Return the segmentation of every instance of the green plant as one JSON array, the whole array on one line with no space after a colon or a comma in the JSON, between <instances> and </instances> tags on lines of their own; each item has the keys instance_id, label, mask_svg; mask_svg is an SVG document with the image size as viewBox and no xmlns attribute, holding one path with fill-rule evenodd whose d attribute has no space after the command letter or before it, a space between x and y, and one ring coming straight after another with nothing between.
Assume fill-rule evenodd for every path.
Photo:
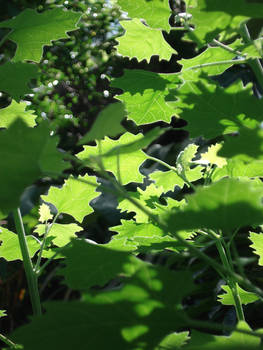
<instances>
[{"instance_id":1,"label":"green plant","mask_svg":"<svg viewBox=\"0 0 263 350\"><path fill-rule=\"evenodd\" d=\"M48 124L43 122L34 128L33 112L26 111L23 102L17 103L28 90L27 82L36 75L35 66L19 60L40 61L42 45L64 36L65 31L74 30L80 14L56 8L39 15L27 10L13 20L0 23L0 27L14 28L7 36L18 44L18 50L13 59L0 67L0 75L8 74L9 80L0 79L0 89L10 94L15 101L0 113L1 123L0 152L2 161L0 202L1 220L12 210L18 234L2 227L0 255L8 261L22 259L25 267L34 315L29 323L17 329L10 335L11 341L2 336L8 347L16 347L13 342L20 344L27 350L56 349L88 348L141 349L262 349L262 330L252 330L247 322L245 305L262 304L263 292L258 286L255 277L250 278L251 264L262 265L263 210L262 164L262 100L253 96L251 83L244 87L240 80L226 88L221 87L214 78L234 65L245 64L252 68L258 85L263 89L262 54L262 31L251 40L248 29L250 19L262 18L263 4L241 0L226 1L212 0L186 1L186 14L174 14L175 27L170 27L169 20L171 13L168 1L135 0L116 1L132 20L120 22L126 32L118 41L117 50L121 55L148 61L155 55L168 61L175 52L164 39L163 31L185 30L184 40L193 40L201 51L195 58L179 60L182 68L179 73L156 73L143 70L126 70L123 76L111 79L111 86L124 91L116 97L120 102L108 106L97 118L90 131L79 142L79 146L95 140L96 146L85 145L83 150L74 156L56 149L58 138L50 135ZM118 210L134 214L131 220L123 219L120 225L110 228L115 234L108 244L98 244L76 237L85 216L92 213L91 201L99 195L96 190L113 192L118 198ZM77 162L81 170L88 168L111 183L111 187L99 186L96 176L87 174L77 177L69 176L61 188L51 187L47 195L41 197L44 202L39 209L39 224L35 227L33 235L25 235L22 219L18 208L20 198L25 188L41 177L66 177L64 170L71 167L69 160ZM216 271L222 290L215 295L218 304L234 306L237 322L233 325L212 322L213 316L204 320L199 306L192 301L198 301L198 293L205 288L204 276L210 268ZM43 305L45 312L43 316L37 288L37 280L49 264L56 259L64 259L58 274L71 289L79 291L81 296L78 300L48 302ZM186 146L175 156L172 164L147 153L147 147L167 130L173 116L187 121L186 129L191 138ZM164 121L167 128L154 128L146 134L125 132L121 123L126 117L139 126ZM59 15L62 33L57 34L57 24L47 40L35 47L39 40L31 41L32 34L38 40L39 30L34 34L34 26L39 24L41 15L47 33ZM142 185L145 177L139 170L146 159L165 167L167 171L158 170L148 175L149 185ZM154 252L166 252L166 263L163 267L142 261L138 256ZM71 215L73 223L65 224L59 223L60 214ZM246 242L245 256L240 256L239 243L244 237ZM25 18L30 29L22 27L19 16ZM216 249L217 258L211 256L210 248ZM195 258L201 264L201 268L194 263ZM128 186L135 183L133 192ZM114 286L106 285L114 279ZM55 206L57 214L50 213ZM201 148L198 137L203 139ZM26 40L29 29L30 41ZM254 254L259 256L258 263Z\"/></svg>"}]
</instances>

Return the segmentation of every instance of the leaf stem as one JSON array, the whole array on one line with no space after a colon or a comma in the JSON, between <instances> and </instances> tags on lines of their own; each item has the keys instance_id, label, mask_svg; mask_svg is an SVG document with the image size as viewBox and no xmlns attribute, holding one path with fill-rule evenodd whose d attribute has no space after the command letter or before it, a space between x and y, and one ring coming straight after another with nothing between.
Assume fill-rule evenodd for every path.
<instances>
[{"instance_id":1,"label":"leaf stem","mask_svg":"<svg viewBox=\"0 0 263 350\"><path fill-rule=\"evenodd\" d=\"M254 73L261 88L261 89L263 93L263 69L259 59L249 59L247 62L250 66ZM246 23L242 23L240 27L240 33L245 43L250 43L251 41L251 39Z\"/></svg>"},{"instance_id":2,"label":"leaf stem","mask_svg":"<svg viewBox=\"0 0 263 350\"><path fill-rule=\"evenodd\" d=\"M34 268L35 273L38 275L39 275L38 272L40 265L43 252L43 249L44 251L47 236L55 222L56 222L56 220L59 215L59 213L57 213L53 220L51 224L47 225L49 224L46 223L44 236L41 245L40 250L38 254L38 258L36 264Z\"/></svg>"},{"instance_id":3,"label":"leaf stem","mask_svg":"<svg viewBox=\"0 0 263 350\"><path fill-rule=\"evenodd\" d=\"M216 244L223 266L225 267L228 272L228 277L226 282L231 290L233 297L234 301L234 305L236 310L237 317L239 321L244 321L245 319L243 311L242 305L239 294L237 288L237 284L230 274L229 272L232 271L231 265L228 258L225 250L222 243L222 238L218 238L220 239L217 239Z\"/></svg>"},{"instance_id":4,"label":"leaf stem","mask_svg":"<svg viewBox=\"0 0 263 350\"><path fill-rule=\"evenodd\" d=\"M14 218L16 229L18 236L20 248L23 259L23 263L25 271L32 307L34 315L42 315L41 306L39 293L38 286L38 280L37 275L34 270L33 265L29 253L23 222L20 210L18 207L17 209L13 211Z\"/></svg>"},{"instance_id":5,"label":"leaf stem","mask_svg":"<svg viewBox=\"0 0 263 350\"><path fill-rule=\"evenodd\" d=\"M179 173L176 168L157 158L150 156L146 154L148 159L153 161L157 162L162 165L176 173L185 183L195 191L196 188L195 187L191 182L187 180L186 176L183 176L183 174L179 174Z\"/></svg>"},{"instance_id":6,"label":"leaf stem","mask_svg":"<svg viewBox=\"0 0 263 350\"><path fill-rule=\"evenodd\" d=\"M241 55L244 56L245 59L245 55L238 51L226 45L215 39L213 39L212 43L213 43L227 51L237 55Z\"/></svg>"},{"instance_id":7,"label":"leaf stem","mask_svg":"<svg viewBox=\"0 0 263 350\"><path fill-rule=\"evenodd\" d=\"M228 60L213 62L211 62L198 65L190 67L186 69L181 71L180 73L186 72L187 71L201 68L211 66L223 65L230 64L238 64L243 63L243 64L248 62L249 60L242 58L244 59Z\"/></svg>"},{"instance_id":8,"label":"leaf stem","mask_svg":"<svg viewBox=\"0 0 263 350\"><path fill-rule=\"evenodd\" d=\"M16 344L9 339L4 335L0 333L0 340L2 341L12 349L22 349L20 345Z\"/></svg>"}]
</instances>

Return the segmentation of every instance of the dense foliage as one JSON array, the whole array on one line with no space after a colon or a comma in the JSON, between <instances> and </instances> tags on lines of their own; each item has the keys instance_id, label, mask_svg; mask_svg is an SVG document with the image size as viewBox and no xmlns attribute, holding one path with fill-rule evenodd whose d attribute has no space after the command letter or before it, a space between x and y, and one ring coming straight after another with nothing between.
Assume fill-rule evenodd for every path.
<instances>
[{"instance_id":1,"label":"dense foliage","mask_svg":"<svg viewBox=\"0 0 263 350\"><path fill-rule=\"evenodd\" d=\"M255 309L262 310L263 291L259 285L263 260L263 188L261 179L263 166L262 99L258 98L263 90L263 73L261 62L263 51L261 24L263 5L254 1L238 0L186 0L184 8L162 0L133 0L117 0L117 4L128 16L120 23L125 33L118 38L117 51L119 55L144 63L146 69L125 69L122 75L109 78L116 100L99 113L91 128L77 143L82 150L74 154L58 148L59 138L51 116L40 123L34 110L27 110L23 97L31 92L29 82L37 78L37 65L41 60L44 47L59 39L66 39L69 31L76 31L81 17L86 8L76 6L76 11L56 6L40 12L27 8L16 16L0 23L0 27L6 30L2 43L9 39L17 45L14 55L0 66L0 91L9 95L10 104L0 110L1 191L0 196L1 241L0 256L7 262L23 260L33 312L33 317L7 337L0 335L2 341L10 348L22 348L26 350L67 349L79 348L147 350L262 349L262 319L251 316ZM95 203L99 196L112 195L122 218L118 225L111 227L112 236L108 243L99 244L83 235L85 220L93 215ZM26 234L19 206L26 189L40 179L65 180L62 186L51 186L41 200L37 224ZM40 303L38 282L50 265L57 263L56 273L76 297ZM179 59L180 70L150 71L148 63L155 59L167 61L166 66L171 65L180 50L170 43L172 32L184 33L182 40L196 45L196 57ZM153 146L176 126L188 132L190 138L170 153L154 152ZM236 65L249 68L254 82L244 85L240 79L232 79L232 84L220 85L223 75L234 71ZM73 78L78 59L76 55L68 72ZM7 224L11 212L15 223L14 231ZM156 255L163 258L162 264L154 263ZM81 176L69 175L77 168Z\"/></svg>"}]
</instances>

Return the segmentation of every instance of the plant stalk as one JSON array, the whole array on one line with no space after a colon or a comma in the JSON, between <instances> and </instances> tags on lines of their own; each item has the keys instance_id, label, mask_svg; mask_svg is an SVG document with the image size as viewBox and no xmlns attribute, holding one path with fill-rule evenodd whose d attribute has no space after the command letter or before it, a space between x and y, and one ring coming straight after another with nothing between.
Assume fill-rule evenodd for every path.
<instances>
[{"instance_id":1,"label":"plant stalk","mask_svg":"<svg viewBox=\"0 0 263 350\"><path fill-rule=\"evenodd\" d=\"M25 232L21 214L19 207L17 209L13 211L16 229L18 236L20 248L23 259L23 263L25 271L32 307L34 315L41 315L42 313L39 293L38 286L38 280L37 275L34 271L33 266L29 253Z\"/></svg>"},{"instance_id":2,"label":"plant stalk","mask_svg":"<svg viewBox=\"0 0 263 350\"><path fill-rule=\"evenodd\" d=\"M19 349L19 348L21 349L20 345L16 344L9 339L7 337L0 333L0 340L10 347L12 349Z\"/></svg>"},{"instance_id":3,"label":"plant stalk","mask_svg":"<svg viewBox=\"0 0 263 350\"><path fill-rule=\"evenodd\" d=\"M237 317L239 321L244 321L245 319L243 311L242 305L239 294L237 289L237 285L236 281L232 278L232 276L228 274L227 283L231 290L233 296ZM221 241L220 239L217 239L216 244L221 260L223 265L227 270L228 271L232 271L232 269Z\"/></svg>"},{"instance_id":4,"label":"plant stalk","mask_svg":"<svg viewBox=\"0 0 263 350\"><path fill-rule=\"evenodd\" d=\"M249 59L247 62L250 66L254 73L261 88L263 94L263 69L259 59ZM244 43L250 43L251 41L251 39L246 23L242 23L240 27L240 33L243 39Z\"/></svg>"}]
</instances>

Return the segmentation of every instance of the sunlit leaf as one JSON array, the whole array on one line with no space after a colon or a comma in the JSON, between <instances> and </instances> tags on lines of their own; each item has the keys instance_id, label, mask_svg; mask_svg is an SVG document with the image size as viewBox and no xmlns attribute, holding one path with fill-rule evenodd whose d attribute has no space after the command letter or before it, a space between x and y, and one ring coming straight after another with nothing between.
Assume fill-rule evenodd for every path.
<instances>
[{"instance_id":1,"label":"sunlit leaf","mask_svg":"<svg viewBox=\"0 0 263 350\"><path fill-rule=\"evenodd\" d=\"M3 258L8 261L21 260L23 260L21 251L20 249L18 235L12 232L5 228L1 227L0 230L0 241L2 242L0 248L0 257ZM26 238L30 257L33 257L35 254L40 248L40 244L31 235L27 235Z\"/></svg>"},{"instance_id":2,"label":"sunlit leaf","mask_svg":"<svg viewBox=\"0 0 263 350\"><path fill-rule=\"evenodd\" d=\"M89 214L93 212L93 208L90 205L90 201L96 197L98 197L98 192L96 192L97 184L95 176L84 175L86 176L79 176L77 179L72 176L67 180L61 188L51 187L47 195L42 195L41 198L46 202L53 204L56 208L59 213L65 213L70 215L74 217L77 221L82 222L84 217Z\"/></svg>"},{"instance_id":3,"label":"sunlit leaf","mask_svg":"<svg viewBox=\"0 0 263 350\"><path fill-rule=\"evenodd\" d=\"M177 53L165 40L161 31L162 30L151 28L146 26L138 19L134 19L130 21L121 21L121 25L125 30L125 34L121 37L116 40L120 43L117 47L118 53L123 56L127 56L130 58L136 57L140 61L145 59L148 63L153 55L158 55L160 60L167 60L169 61L172 55Z\"/></svg>"},{"instance_id":4,"label":"sunlit leaf","mask_svg":"<svg viewBox=\"0 0 263 350\"><path fill-rule=\"evenodd\" d=\"M26 9L13 18L0 23L0 28L9 28L13 30L8 34L7 39L14 41L17 45L17 49L13 60L17 62L20 61L27 60L39 62L42 56L43 50L43 46L52 44L52 41L70 37L65 33L77 29L76 25L80 18L81 14L71 11L65 11L61 8L54 8L54 9L40 13L39 13L32 9Z\"/></svg>"},{"instance_id":5,"label":"sunlit leaf","mask_svg":"<svg viewBox=\"0 0 263 350\"><path fill-rule=\"evenodd\" d=\"M170 30L169 19L171 14L171 10L168 1L162 0L154 0L150 1L144 0L136 0L136 4L133 0L118 0L117 2L120 6L122 10L128 13L129 17L134 18L145 19L147 23L150 27L155 28L163 29L168 31Z\"/></svg>"},{"instance_id":6,"label":"sunlit leaf","mask_svg":"<svg viewBox=\"0 0 263 350\"><path fill-rule=\"evenodd\" d=\"M245 305L255 302L255 301L260 299L259 298L255 293L248 292L243 289L238 285L237 286L237 291L239 295L241 303ZM235 305L234 297L233 296L230 287L226 285L222 285L221 288L227 293L219 294L218 296L218 300L221 304L226 305Z\"/></svg>"},{"instance_id":7,"label":"sunlit leaf","mask_svg":"<svg viewBox=\"0 0 263 350\"><path fill-rule=\"evenodd\" d=\"M164 121L170 124L171 118L175 115L174 100L176 99L174 90L176 89L181 81L177 74L162 74L141 70L124 70L124 75L121 77L113 79L110 86L119 88L123 90L122 94L116 97L123 102L128 114L128 118L132 120L137 124L147 124L159 121Z\"/></svg>"},{"instance_id":8,"label":"sunlit leaf","mask_svg":"<svg viewBox=\"0 0 263 350\"><path fill-rule=\"evenodd\" d=\"M4 108L0 109L0 127L2 128L6 128L10 126L18 117L22 119L27 125L32 127L36 125L35 120L37 116L32 112L34 111L26 110L25 110L27 105L26 102L22 102L18 103L13 100L10 105Z\"/></svg>"}]
</instances>

